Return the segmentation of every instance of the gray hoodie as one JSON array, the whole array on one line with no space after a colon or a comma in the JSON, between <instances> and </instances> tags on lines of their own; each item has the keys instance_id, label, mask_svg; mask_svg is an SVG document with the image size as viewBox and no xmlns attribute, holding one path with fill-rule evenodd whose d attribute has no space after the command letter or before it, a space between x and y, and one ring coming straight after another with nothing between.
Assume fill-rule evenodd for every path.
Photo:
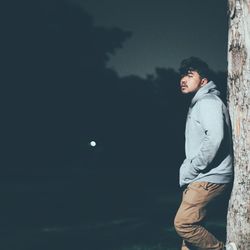
<instances>
[{"instance_id":1,"label":"gray hoodie","mask_svg":"<svg viewBox=\"0 0 250 250\"><path fill-rule=\"evenodd\" d=\"M231 181L233 173L232 160L232 143L229 114L226 107L219 97L220 92L216 89L216 85L211 81L198 90L192 100L187 117L185 135L186 142L185 143L185 148L186 158L180 168L180 186L194 182L202 181L216 183L228 183Z\"/></svg>"}]
</instances>

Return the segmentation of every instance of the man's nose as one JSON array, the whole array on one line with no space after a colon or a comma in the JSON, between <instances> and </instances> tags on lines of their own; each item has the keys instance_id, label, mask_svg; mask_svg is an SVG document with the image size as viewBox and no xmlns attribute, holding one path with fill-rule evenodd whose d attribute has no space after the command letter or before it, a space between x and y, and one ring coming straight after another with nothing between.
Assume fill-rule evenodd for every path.
<instances>
[{"instance_id":1,"label":"man's nose","mask_svg":"<svg viewBox=\"0 0 250 250\"><path fill-rule=\"evenodd\" d=\"M180 84L181 82L181 85L185 84L186 82L185 78L181 79Z\"/></svg>"}]
</instances>

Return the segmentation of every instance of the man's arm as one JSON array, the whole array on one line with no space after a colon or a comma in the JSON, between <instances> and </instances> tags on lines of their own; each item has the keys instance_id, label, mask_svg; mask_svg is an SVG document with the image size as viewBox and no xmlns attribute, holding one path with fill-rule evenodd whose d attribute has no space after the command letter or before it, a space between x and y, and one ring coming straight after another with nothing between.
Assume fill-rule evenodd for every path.
<instances>
[{"instance_id":1,"label":"man's arm","mask_svg":"<svg viewBox=\"0 0 250 250\"><path fill-rule=\"evenodd\" d=\"M199 120L204 131L204 138L200 149L196 156L191 160L191 167L198 173L204 170L212 161L214 159L222 141L224 136L224 127L223 114L222 103L218 100L206 98L206 99L201 100L197 103L198 105L198 114Z\"/></svg>"}]
</instances>

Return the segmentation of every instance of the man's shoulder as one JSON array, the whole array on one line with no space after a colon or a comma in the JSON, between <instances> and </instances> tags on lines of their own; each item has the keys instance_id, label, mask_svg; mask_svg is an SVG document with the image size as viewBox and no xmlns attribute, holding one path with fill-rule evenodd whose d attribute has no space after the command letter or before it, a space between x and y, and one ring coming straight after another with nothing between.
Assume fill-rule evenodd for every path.
<instances>
[{"instance_id":1,"label":"man's shoulder","mask_svg":"<svg viewBox=\"0 0 250 250\"><path fill-rule=\"evenodd\" d=\"M224 106L223 102L218 96L211 94L208 93L198 100L197 101L195 109L204 113L205 112L213 110L223 110L223 106Z\"/></svg>"},{"instance_id":2,"label":"man's shoulder","mask_svg":"<svg viewBox=\"0 0 250 250\"><path fill-rule=\"evenodd\" d=\"M201 97L203 98L198 99L197 102L199 104L214 104L212 103L222 104L223 102L219 96L209 93L206 94Z\"/></svg>"}]
</instances>

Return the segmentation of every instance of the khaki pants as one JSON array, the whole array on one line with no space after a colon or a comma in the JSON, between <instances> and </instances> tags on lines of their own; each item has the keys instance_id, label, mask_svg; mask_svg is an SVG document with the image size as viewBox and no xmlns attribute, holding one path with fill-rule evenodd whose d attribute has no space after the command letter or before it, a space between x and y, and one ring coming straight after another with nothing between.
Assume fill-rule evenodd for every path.
<instances>
[{"instance_id":1,"label":"khaki pants","mask_svg":"<svg viewBox=\"0 0 250 250\"><path fill-rule=\"evenodd\" d=\"M177 233L181 236L183 240L183 244L182 249L184 250L192 249L187 246L193 247L200 250L223 250L224 244L217 239L201 225L202 220L205 218L207 205L216 197L224 192L227 184L217 184L206 182L195 182L188 185L183 194L182 202L177 212L174 223Z\"/></svg>"}]
</instances>

